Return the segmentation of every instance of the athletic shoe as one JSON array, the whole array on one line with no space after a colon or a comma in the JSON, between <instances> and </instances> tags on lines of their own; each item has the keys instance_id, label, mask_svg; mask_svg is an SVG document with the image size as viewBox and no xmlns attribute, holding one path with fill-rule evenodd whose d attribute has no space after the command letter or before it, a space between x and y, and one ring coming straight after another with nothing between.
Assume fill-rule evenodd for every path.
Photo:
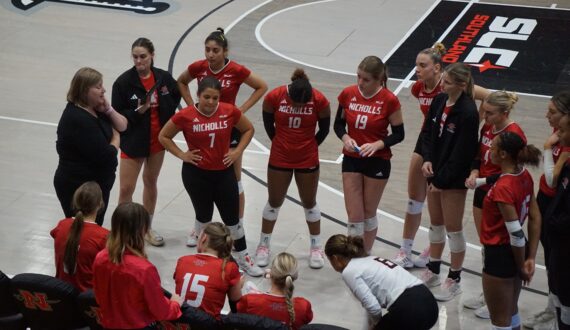
<instances>
[{"instance_id":1,"label":"athletic shoe","mask_svg":"<svg viewBox=\"0 0 570 330\"><path fill-rule=\"evenodd\" d=\"M542 323L547 323L554 319L555 317L554 313L550 310L549 309L545 309L545 310L539 312L526 319L522 323L524 327L528 328L533 329L539 325L544 324Z\"/></svg>"},{"instance_id":2,"label":"athletic shoe","mask_svg":"<svg viewBox=\"0 0 570 330\"><path fill-rule=\"evenodd\" d=\"M268 265L270 260L270 250L267 246L261 245L257 247L255 259L256 265L260 267L264 267Z\"/></svg>"},{"instance_id":3,"label":"athletic shoe","mask_svg":"<svg viewBox=\"0 0 570 330\"><path fill-rule=\"evenodd\" d=\"M163 237L156 232L155 230L151 229L150 229L145 236L145 240L150 244L157 247L165 245Z\"/></svg>"},{"instance_id":4,"label":"athletic shoe","mask_svg":"<svg viewBox=\"0 0 570 330\"><path fill-rule=\"evenodd\" d=\"M474 311L475 316L482 319L490 319L490 314L487 306L485 305L482 306Z\"/></svg>"},{"instance_id":5,"label":"athletic shoe","mask_svg":"<svg viewBox=\"0 0 570 330\"><path fill-rule=\"evenodd\" d=\"M196 230L192 230L189 235L187 240L186 245L189 247L196 247L198 242L198 237L195 231Z\"/></svg>"},{"instance_id":6,"label":"athletic shoe","mask_svg":"<svg viewBox=\"0 0 570 330\"><path fill-rule=\"evenodd\" d=\"M441 282L439 276L439 274L435 274L430 270L426 268L422 273L420 276L420 280L422 280L427 287L430 288L440 286Z\"/></svg>"},{"instance_id":7,"label":"athletic shoe","mask_svg":"<svg viewBox=\"0 0 570 330\"><path fill-rule=\"evenodd\" d=\"M464 300L463 305L466 308L475 310L480 308L486 305L483 293L475 297L472 297Z\"/></svg>"},{"instance_id":8,"label":"athletic shoe","mask_svg":"<svg viewBox=\"0 0 570 330\"><path fill-rule=\"evenodd\" d=\"M452 300L456 296L462 293L461 287L460 283L455 280L448 277L441 285L440 292L434 294L435 300L444 302Z\"/></svg>"},{"instance_id":9,"label":"athletic shoe","mask_svg":"<svg viewBox=\"0 0 570 330\"><path fill-rule=\"evenodd\" d=\"M393 260L393 262L404 268L408 269L414 267L414 264L409 255L407 255L405 251L401 250L400 250L397 255Z\"/></svg>"},{"instance_id":10,"label":"athletic shoe","mask_svg":"<svg viewBox=\"0 0 570 330\"><path fill-rule=\"evenodd\" d=\"M430 246L428 245L429 246L425 248L420 255L413 260L413 265L418 268L425 268L428 262L429 262L430 250Z\"/></svg>"},{"instance_id":11,"label":"athletic shoe","mask_svg":"<svg viewBox=\"0 0 570 330\"><path fill-rule=\"evenodd\" d=\"M547 322L537 324L533 329L534 330L559 330L558 324L556 319L553 319Z\"/></svg>"},{"instance_id":12,"label":"athletic shoe","mask_svg":"<svg viewBox=\"0 0 570 330\"><path fill-rule=\"evenodd\" d=\"M309 267L315 269L319 269L323 267L324 265L324 253L321 247L317 248L311 248L310 252L309 263Z\"/></svg>"},{"instance_id":13,"label":"athletic shoe","mask_svg":"<svg viewBox=\"0 0 570 330\"><path fill-rule=\"evenodd\" d=\"M239 253L236 254L239 255L235 259L239 267L249 275L253 277L258 277L263 276L264 272L260 267L256 266L251 258L248 254L243 255Z\"/></svg>"}]
</instances>

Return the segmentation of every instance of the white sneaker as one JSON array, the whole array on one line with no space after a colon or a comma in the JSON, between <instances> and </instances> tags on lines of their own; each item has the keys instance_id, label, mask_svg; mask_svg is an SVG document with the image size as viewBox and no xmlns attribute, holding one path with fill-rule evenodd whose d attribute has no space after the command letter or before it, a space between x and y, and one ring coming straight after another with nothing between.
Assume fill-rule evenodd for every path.
<instances>
[{"instance_id":1,"label":"white sneaker","mask_svg":"<svg viewBox=\"0 0 570 330\"><path fill-rule=\"evenodd\" d=\"M145 240L150 244L157 247L162 246L165 244L163 237L156 232L155 230L151 229L150 229L145 236Z\"/></svg>"},{"instance_id":2,"label":"white sneaker","mask_svg":"<svg viewBox=\"0 0 570 330\"><path fill-rule=\"evenodd\" d=\"M490 319L490 314L487 306L485 305L482 306L474 311L475 316L482 319Z\"/></svg>"},{"instance_id":3,"label":"white sneaker","mask_svg":"<svg viewBox=\"0 0 570 330\"><path fill-rule=\"evenodd\" d=\"M255 259L256 265L260 267L264 267L268 265L270 260L270 250L267 246L261 245L257 247Z\"/></svg>"},{"instance_id":4,"label":"white sneaker","mask_svg":"<svg viewBox=\"0 0 570 330\"><path fill-rule=\"evenodd\" d=\"M263 276L264 272L260 267L256 266L251 258L248 254L243 255L239 253L236 253L239 255L235 259L239 267L249 275L253 277L258 277Z\"/></svg>"},{"instance_id":5,"label":"white sneaker","mask_svg":"<svg viewBox=\"0 0 570 330\"><path fill-rule=\"evenodd\" d=\"M426 267L428 262L429 262L430 250L430 246L428 245L429 246L425 248L419 256L413 259L413 265L418 268L424 268Z\"/></svg>"},{"instance_id":6,"label":"white sneaker","mask_svg":"<svg viewBox=\"0 0 570 330\"><path fill-rule=\"evenodd\" d=\"M434 294L435 299L442 302L449 301L458 295L462 293L461 287L460 283L448 277L441 285L440 292Z\"/></svg>"},{"instance_id":7,"label":"white sneaker","mask_svg":"<svg viewBox=\"0 0 570 330\"><path fill-rule=\"evenodd\" d=\"M407 255L405 251L402 250L401 249L393 260L393 262L404 268L408 269L414 267L414 264L409 255Z\"/></svg>"},{"instance_id":8,"label":"white sneaker","mask_svg":"<svg viewBox=\"0 0 570 330\"><path fill-rule=\"evenodd\" d=\"M556 319L553 319L547 322L537 324L533 329L534 330L559 330L558 324Z\"/></svg>"},{"instance_id":9,"label":"white sneaker","mask_svg":"<svg viewBox=\"0 0 570 330\"><path fill-rule=\"evenodd\" d=\"M196 247L198 242L198 237L195 231L196 230L192 230L189 235L187 240L186 245L189 247Z\"/></svg>"},{"instance_id":10,"label":"white sneaker","mask_svg":"<svg viewBox=\"0 0 570 330\"><path fill-rule=\"evenodd\" d=\"M439 274L435 274L430 270L426 268L421 274L420 276L420 280L422 280L427 287L430 288L440 286L441 282L439 276Z\"/></svg>"},{"instance_id":11,"label":"white sneaker","mask_svg":"<svg viewBox=\"0 0 570 330\"><path fill-rule=\"evenodd\" d=\"M463 305L466 308L475 310L480 308L486 305L483 293L475 297L472 297L464 300Z\"/></svg>"},{"instance_id":12,"label":"white sneaker","mask_svg":"<svg viewBox=\"0 0 570 330\"><path fill-rule=\"evenodd\" d=\"M550 322L550 321L554 319L555 317L554 313L548 309L539 312L526 319L522 323L524 327L532 329L541 324Z\"/></svg>"},{"instance_id":13,"label":"white sneaker","mask_svg":"<svg viewBox=\"0 0 570 330\"><path fill-rule=\"evenodd\" d=\"M317 248L311 248L310 252L309 263L309 267L315 269L319 269L323 267L324 265L324 253L321 247Z\"/></svg>"}]
</instances>

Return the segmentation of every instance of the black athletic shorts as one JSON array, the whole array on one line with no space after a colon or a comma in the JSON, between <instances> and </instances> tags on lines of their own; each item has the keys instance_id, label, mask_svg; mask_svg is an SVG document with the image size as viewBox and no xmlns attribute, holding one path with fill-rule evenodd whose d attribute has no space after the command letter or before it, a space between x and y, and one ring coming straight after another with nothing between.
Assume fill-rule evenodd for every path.
<instances>
[{"instance_id":1,"label":"black athletic shorts","mask_svg":"<svg viewBox=\"0 0 570 330\"><path fill-rule=\"evenodd\" d=\"M473 206L478 208L481 209L483 208L483 202L485 197L487 193L490 188L488 185L484 185L475 189L474 193L473 202Z\"/></svg>"},{"instance_id":2,"label":"black athletic shorts","mask_svg":"<svg viewBox=\"0 0 570 330\"><path fill-rule=\"evenodd\" d=\"M437 303L433 295L425 285L421 284L406 289L394 302L388 309L388 313L384 314L374 329L389 330L413 329L416 330L426 330L431 329L438 319L439 312Z\"/></svg>"},{"instance_id":3,"label":"black athletic shorts","mask_svg":"<svg viewBox=\"0 0 570 330\"><path fill-rule=\"evenodd\" d=\"M388 160L376 157L358 158L348 156L344 155L342 165L342 172L353 172L360 173L368 177L378 179L388 179L390 175L391 169L391 164L390 160Z\"/></svg>"},{"instance_id":4,"label":"black athletic shorts","mask_svg":"<svg viewBox=\"0 0 570 330\"><path fill-rule=\"evenodd\" d=\"M230 140L230 148L236 148L239 143L241 139L241 133L236 127L232 128Z\"/></svg>"},{"instance_id":5,"label":"black athletic shorts","mask_svg":"<svg viewBox=\"0 0 570 330\"><path fill-rule=\"evenodd\" d=\"M489 275L501 278L512 278L518 275L518 270L513 254L511 244L504 244L502 245L483 245L483 272Z\"/></svg>"},{"instance_id":6,"label":"black athletic shorts","mask_svg":"<svg viewBox=\"0 0 570 330\"><path fill-rule=\"evenodd\" d=\"M319 170L320 166L318 165L314 167L310 168L286 168L274 166L270 164L268 164L268 169L270 169L278 171L288 172L307 173L313 173Z\"/></svg>"}]
</instances>

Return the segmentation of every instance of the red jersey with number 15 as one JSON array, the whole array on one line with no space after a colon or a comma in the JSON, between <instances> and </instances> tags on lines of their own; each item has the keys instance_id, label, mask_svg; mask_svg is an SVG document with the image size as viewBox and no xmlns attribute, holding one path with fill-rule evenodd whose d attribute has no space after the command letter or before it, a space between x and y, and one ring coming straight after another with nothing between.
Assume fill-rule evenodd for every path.
<instances>
[{"instance_id":1,"label":"red jersey with number 15","mask_svg":"<svg viewBox=\"0 0 570 330\"><path fill-rule=\"evenodd\" d=\"M364 97L356 84L345 88L338 97L339 104L343 109L347 126L347 133L360 146L366 143L372 143L387 137L388 133L389 117L395 112L400 109L400 103L398 99L392 92L385 88L381 88L376 94L368 98ZM390 159L392 155L390 149L387 147L374 153L372 156L385 159ZM343 154L351 157L360 158L359 153L347 151L343 149Z\"/></svg>"},{"instance_id":2,"label":"red jersey with number 15","mask_svg":"<svg viewBox=\"0 0 570 330\"><path fill-rule=\"evenodd\" d=\"M534 185L533 180L528 170L524 169L519 174L502 174L494 185L490 189L483 201L483 209L480 240L483 245L497 245L510 244L510 238L502 215L498 207L497 203L502 203L512 205L515 209L522 227L528 215L531 197L534 193Z\"/></svg>"},{"instance_id":3,"label":"red jersey with number 15","mask_svg":"<svg viewBox=\"0 0 570 330\"><path fill-rule=\"evenodd\" d=\"M176 287L175 292L181 296L190 306L202 309L206 312L218 318L224 305L227 293L231 287L239 283L240 276L237 264L232 261L226 262L223 279L222 277L222 267L224 260L212 254L198 254L179 257L173 277L175 281Z\"/></svg>"},{"instance_id":4,"label":"red jersey with number 15","mask_svg":"<svg viewBox=\"0 0 570 330\"><path fill-rule=\"evenodd\" d=\"M513 132L521 137L525 144L527 143L526 137L520 126L516 122L512 122L499 131L495 131L492 124L486 124L482 127L480 136L481 136L479 151L480 166L479 171L479 177L487 177L496 174L500 174L501 170L500 166L493 164L490 158L490 148L494 138L504 132Z\"/></svg>"},{"instance_id":5,"label":"red jersey with number 15","mask_svg":"<svg viewBox=\"0 0 570 330\"><path fill-rule=\"evenodd\" d=\"M274 166L286 168L310 168L315 167L319 164L318 155L318 146L315 137L315 131L319 117L319 112L329 106L329 102L321 92L313 88L313 94L311 100L301 107L294 107L291 100L288 95L287 86L281 86L269 92L266 96L264 101L274 110L275 126L275 135L272 141L269 163Z\"/></svg>"},{"instance_id":6,"label":"red jersey with number 15","mask_svg":"<svg viewBox=\"0 0 570 330\"><path fill-rule=\"evenodd\" d=\"M224 155L228 153L232 129L240 120L242 113L238 108L231 104L219 102L216 110L209 117L203 114L193 105L185 108L175 114L171 119L174 124L183 132L185 139L190 150L199 149L202 160L197 163L197 167L206 170L222 170L227 168L223 162Z\"/></svg>"},{"instance_id":7,"label":"red jersey with number 15","mask_svg":"<svg viewBox=\"0 0 570 330\"><path fill-rule=\"evenodd\" d=\"M197 79L198 83L204 78L208 76L213 76L219 80L222 86L222 89L220 98L220 102L235 104L236 98L241 84L250 76L251 71L245 67L237 63L230 60L226 63L222 69L216 72L212 71L207 60L200 60L193 63L188 66L188 71L191 77Z\"/></svg>"}]
</instances>

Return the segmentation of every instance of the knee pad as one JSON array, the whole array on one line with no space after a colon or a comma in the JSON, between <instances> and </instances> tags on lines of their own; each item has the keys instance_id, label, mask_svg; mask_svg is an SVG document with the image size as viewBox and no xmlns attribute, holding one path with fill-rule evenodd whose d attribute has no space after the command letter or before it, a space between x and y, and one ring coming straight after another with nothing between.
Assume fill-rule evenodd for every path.
<instances>
[{"instance_id":1,"label":"knee pad","mask_svg":"<svg viewBox=\"0 0 570 330\"><path fill-rule=\"evenodd\" d=\"M347 225L347 232L348 236L358 236L362 237L364 234L364 223L362 222L351 222L349 221Z\"/></svg>"},{"instance_id":2,"label":"knee pad","mask_svg":"<svg viewBox=\"0 0 570 330\"><path fill-rule=\"evenodd\" d=\"M520 314L518 313L514 315L513 315L511 319L511 326L512 328L519 327L521 324Z\"/></svg>"},{"instance_id":3,"label":"knee pad","mask_svg":"<svg viewBox=\"0 0 570 330\"><path fill-rule=\"evenodd\" d=\"M364 220L364 231L371 231L377 228L378 226L378 220L376 215L372 217Z\"/></svg>"},{"instance_id":4,"label":"knee pad","mask_svg":"<svg viewBox=\"0 0 570 330\"><path fill-rule=\"evenodd\" d=\"M234 241L243 238L245 235L245 233L242 225L238 223L238 224L226 227L229 229L230 233L231 236Z\"/></svg>"},{"instance_id":5,"label":"knee pad","mask_svg":"<svg viewBox=\"0 0 570 330\"><path fill-rule=\"evenodd\" d=\"M276 208L270 206L269 202L267 202L263 210L263 211L262 215L264 219L271 221L276 221L279 213L280 207L276 207Z\"/></svg>"},{"instance_id":6,"label":"knee pad","mask_svg":"<svg viewBox=\"0 0 570 330\"><path fill-rule=\"evenodd\" d=\"M238 190L238 194L242 194L244 191L241 181L242 180L238 181L237 182Z\"/></svg>"},{"instance_id":7,"label":"knee pad","mask_svg":"<svg viewBox=\"0 0 570 330\"><path fill-rule=\"evenodd\" d=\"M570 325L570 306L566 306L562 305L560 306L561 312L561 316L560 316L562 323L564 323L566 325Z\"/></svg>"},{"instance_id":8,"label":"knee pad","mask_svg":"<svg viewBox=\"0 0 570 330\"><path fill-rule=\"evenodd\" d=\"M460 253L465 251L466 249L466 241L462 230L457 232L448 232L449 243L450 251L454 253Z\"/></svg>"},{"instance_id":9,"label":"knee pad","mask_svg":"<svg viewBox=\"0 0 570 330\"><path fill-rule=\"evenodd\" d=\"M430 243L445 243L446 239L446 233L445 226L443 225L431 225L430 228L428 236L429 238Z\"/></svg>"},{"instance_id":10,"label":"knee pad","mask_svg":"<svg viewBox=\"0 0 570 330\"><path fill-rule=\"evenodd\" d=\"M511 330L512 328L511 326L503 327L492 325L491 324L491 329L494 330Z\"/></svg>"},{"instance_id":11,"label":"knee pad","mask_svg":"<svg viewBox=\"0 0 570 330\"><path fill-rule=\"evenodd\" d=\"M411 215L414 215L421 214L423 208L424 202L420 202L412 199L409 199L407 209L407 213Z\"/></svg>"},{"instance_id":12,"label":"knee pad","mask_svg":"<svg viewBox=\"0 0 570 330\"><path fill-rule=\"evenodd\" d=\"M305 208L304 207L305 217L307 222L316 222L320 220L321 218L321 213L318 204L317 205L316 203L314 207L309 209Z\"/></svg>"}]
</instances>

